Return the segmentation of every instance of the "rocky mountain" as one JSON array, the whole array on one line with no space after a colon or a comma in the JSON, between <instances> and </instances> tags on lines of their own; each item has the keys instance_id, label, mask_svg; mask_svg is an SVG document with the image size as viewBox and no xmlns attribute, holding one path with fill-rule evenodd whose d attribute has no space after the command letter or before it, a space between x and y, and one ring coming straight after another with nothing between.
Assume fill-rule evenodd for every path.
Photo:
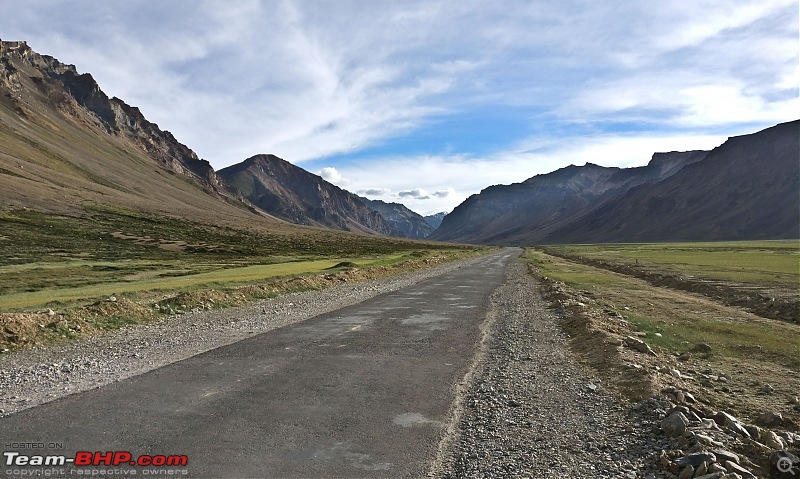
<instances>
[{"instance_id":1,"label":"rocky mountain","mask_svg":"<svg viewBox=\"0 0 800 479\"><path fill-rule=\"evenodd\" d=\"M440 212L433 215L425 216L424 218L429 225L435 230L440 226L443 220L447 213L443 212Z\"/></svg>"},{"instance_id":2,"label":"rocky mountain","mask_svg":"<svg viewBox=\"0 0 800 479\"><path fill-rule=\"evenodd\" d=\"M564 242L633 242L755 240L800 238L800 120L778 125L753 134L733 137L712 151L701 161L691 164L656 184L636 187L592 210L576 221L552 233L546 240Z\"/></svg>"},{"instance_id":3,"label":"rocky mountain","mask_svg":"<svg viewBox=\"0 0 800 479\"><path fill-rule=\"evenodd\" d=\"M521 183L492 186L469 198L444 218L440 227L431 235L431 239L480 243L517 244L536 243L548 238L551 232L570 223L595 206L636 186L654 182L669 176L685 165L702 159L708 152L694 151L682 153L674 152L654 155L650 163L644 167L623 169L604 167L589 163L583 166L569 166L547 174L535 176Z\"/></svg>"},{"instance_id":4,"label":"rocky mountain","mask_svg":"<svg viewBox=\"0 0 800 479\"><path fill-rule=\"evenodd\" d=\"M340 188L309 172L273 155L256 155L239 164L228 167L217 172L223 179L256 206L279 218L298 224L327 227L342 230L396 236L402 236L378 213L367 207L358 196Z\"/></svg>"},{"instance_id":5,"label":"rocky mountain","mask_svg":"<svg viewBox=\"0 0 800 479\"><path fill-rule=\"evenodd\" d=\"M86 205L109 205L126 209L148 211L215 223L224 222L243 224L262 222L273 225L293 223L369 233L402 236L378 214L370 210L357 197L275 157L259 156L224 171L237 186L232 186L206 162L172 135L146 119L139 109L105 94L90 74L78 72L75 66L62 63L53 57L36 53L25 42L0 42L0 206L25 207L50 212L81 212ZM250 201L237 187L255 200L261 207Z\"/></svg>"},{"instance_id":6,"label":"rocky mountain","mask_svg":"<svg viewBox=\"0 0 800 479\"><path fill-rule=\"evenodd\" d=\"M0 42L0 207L23 207L52 212L73 212L103 204L213 222L264 222L289 226L286 222L386 235L420 237L425 234L424 218L386 203L368 205L352 194L274 156L259 155L219 173L167 131L162 130L135 108L116 98L109 98L89 73L80 74L75 67L33 51L25 42ZM429 239L478 243L518 244L572 242L760 239L800 237L800 174L798 170L798 120L729 140L711 152L658 153L646 167L623 169L594 165L572 166L516 184L492 186L472 196L444 218Z\"/></svg>"},{"instance_id":7,"label":"rocky mountain","mask_svg":"<svg viewBox=\"0 0 800 479\"><path fill-rule=\"evenodd\" d=\"M371 200L363 197L359 197L370 209L378 213L390 223L395 230L405 237L417 239L422 239L426 237L435 230L426 220L425 218L401 204L397 203L390 203L379 200Z\"/></svg>"},{"instance_id":8,"label":"rocky mountain","mask_svg":"<svg viewBox=\"0 0 800 479\"><path fill-rule=\"evenodd\" d=\"M545 175L538 175L518 184L493 186L469 198L444 219L442 225L429 238L476 243L523 244L536 243L737 240L800 237L798 158L798 122L790 122L750 135L732 138L711 152L657 153L646 167L634 168L608 168L590 164L581 167L570 166Z\"/></svg>"},{"instance_id":9,"label":"rocky mountain","mask_svg":"<svg viewBox=\"0 0 800 479\"><path fill-rule=\"evenodd\" d=\"M190 149L176 140L172 134L145 119L140 111L117 98L108 98L89 73L79 74L75 66L62 63L53 57L36 53L24 42L0 42L0 192L0 206L29 207L45 211L71 211L87 204L112 204L124 207L187 216L267 218L225 185L207 161L201 159Z\"/></svg>"}]
</instances>

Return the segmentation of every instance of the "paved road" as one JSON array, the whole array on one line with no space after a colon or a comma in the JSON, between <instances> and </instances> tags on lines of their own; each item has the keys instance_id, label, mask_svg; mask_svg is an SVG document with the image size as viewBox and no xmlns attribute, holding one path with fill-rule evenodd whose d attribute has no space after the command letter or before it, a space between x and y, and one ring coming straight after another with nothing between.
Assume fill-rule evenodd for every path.
<instances>
[{"instance_id":1,"label":"paved road","mask_svg":"<svg viewBox=\"0 0 800 479\"><path fill-rule=\"evenodd\" d=\"M6 451L17 450L26 455L63 454L70 458L76 451L127 451L137 455L188 455L188 466L169 469L187 470L192 477L423 477L435 455L454 395L452 386L463 377L475 352L492 291L504 281L506 265L518 254L512 250L480 259L477 263L371 300L225 346L124 381L68 397L0 419L0 438ZM46 449L22 450L11 443L45 443ZM3 474L37 466L7 466L3 456ZM65 449L47 449L49 443L62 443ZM120 473L133 468L123 464ZM103 466L87 469L115 469Z\"/></svg>"}]
</instances>

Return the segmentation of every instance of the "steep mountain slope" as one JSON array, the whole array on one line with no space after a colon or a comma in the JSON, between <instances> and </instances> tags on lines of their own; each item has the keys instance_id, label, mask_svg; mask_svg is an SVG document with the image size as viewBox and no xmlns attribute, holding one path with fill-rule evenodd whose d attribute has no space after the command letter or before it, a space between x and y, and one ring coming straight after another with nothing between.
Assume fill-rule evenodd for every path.
<instances>
[{"instance_id":1,"label":"steep mountain slope","mask_svg":"<svg viewBox=\"0 0 800 479\"><path fill-rule=\"evenodd\" d=\"M391 224L393 228L403 236L408 238L421 239L425 238L436 229L429 225L425 218L409 209L403 205L398 203L390 203L379 200L371 200L363 197L359 197L370 209L378 213Z\"/></svg>"},{"instance_id":2,"label":"steep mountain slope","mask_svg":"<svg viewBox=\"0 0 800 479\"><path fill-rule=\"evenodd\" d=\"M356 231L365 233L401 236L381 215L368 208L358 196L346 191L303 169L272 155L256 155L239 164L220 170L219 175L252 203L273 215L293 223L333 228L348 231Z\"/></svg>"},{"instance_id":3,"label":"steep mountain slope","mask_svg":"<svg viewBox=\"0 0 800 479\"><path fill-rule=\"evenodd\" d=\"M701 161L687 166L658 184L633 188L622 196L606 203L583 217L543 238L548 242L610 242L752 240L800 238L800 120L781 124L752 134L731 138L713 150Z\"/></svg>"},{"instance_id":4,"label":"steep mountain slope","mask_svg":"<svg viewBox=\"0 0 800 479\"><path fill-rule=\"evenodd\" d=\"M582 167L570 166L545 175L539 175L518 184L493 186L469 198L446 217L430 239L483 243L508 244L734 240L800 238L800 121L793 121L751 134L732 138L710 152L656 153L646 167L625 169L607 168L589 164Z\"/></svg>"},{"instance_id":5,"label":"steep mountain slope","mask_svg":"<svg viewBox=\"0 0 800 479\"><path fill-rule=\"evenodd\" d=\"M443 220L447 213L443 212L440 212L433 215L425 216L424 218L429 225L430 225L433 230L436 230L441 224Z\"/></svg>"},{"instance_id":6,"label":"steep mountain slope","mask_svg":"<svg viewBox=\"0 0 800 479\"><path fill-rule=\"evenodd\" d=\"M473 195L444 218L440 227L431 235L430 239L457 241L476 243L519 244L539 242L553 231L566 225L597 205L636 186L657 181L673 174L683 166L700 160L708 153L703 151L681 152L655 154L648 166L628 169L604 167L589 163L584 166L569 166L547 174L535 176L521 183L488 187L478 195Z\"/></svg>"},{"instance_id":7,"label":"steep mountain slope","mask_svg":"<svg viewBox=\"0 0 800 479\"><path fill-rule=\"evenodd\" d=\"M74 66L64 64L49 56L37 54L23 42L0 42L0 206L26 207L48 212L76 211L86 206L106 204L191 218L262 219L276 223L275 219L256 211L223 183L209 164L167 132L145 119L139 110L116 98L108 98L89 74L78 74Z\"/></svg>"}]
</instances>

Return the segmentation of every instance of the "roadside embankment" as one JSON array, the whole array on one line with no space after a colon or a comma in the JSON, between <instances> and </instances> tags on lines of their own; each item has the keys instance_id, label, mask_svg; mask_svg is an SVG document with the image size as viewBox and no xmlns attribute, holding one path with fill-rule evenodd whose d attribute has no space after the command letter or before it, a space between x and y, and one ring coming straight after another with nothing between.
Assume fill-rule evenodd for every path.
<instances>
[{"instance_id":1,"label":"roadside embankment","mask_svg":"<svg viewBox=\"0 0 800 479\"><path fill-rule=\"evenodd\" d=\"M527 251L526 256L532 273L540 279L543 292L562 319L559 323L569 336L570 349L601 381L602 387L638 404L658 416L662 444L651 456L661 470L659 477L782 477L779 465L787 463L784 454L796 454L800 446L800 400L797 395L800 390L800 329L793 323L768 319L696 294L652 285L647 281L536 251Z\"/></svg>"}]
</instances>

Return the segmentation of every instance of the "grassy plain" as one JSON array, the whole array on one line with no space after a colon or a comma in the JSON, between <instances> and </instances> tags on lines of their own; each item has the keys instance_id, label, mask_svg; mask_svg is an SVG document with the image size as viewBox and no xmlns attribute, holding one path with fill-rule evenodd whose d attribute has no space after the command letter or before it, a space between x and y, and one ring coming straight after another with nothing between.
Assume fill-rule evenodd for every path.
<instances>
[{"instance_id":1,"label":"grassy plain","mask_svg":"<svg viewBox=\"0 0 800 479\"><path fill-rule=\"evenodd\" d=\"M654 286L643 280L533 250L527 250L525 257L540 275L563 283L578 297L588 298L583 311L593 310L594 318L601 318L593 327L602 329L606 323L602 318L624 317L632 326L631 331L614 334L641 334L650 346L673 362L669 367L676 367L695 377L703 371L726 376L730 381L694 391L704 396L713 391L714 403L748 417L766 410L775 410L797 419L799 414L787 404L800 388L800 324L764 318L738 308L724 305L710 298L683 291ZM638 258L640 264L678 266L687 271L704 271L707 264L716 264L719 271L752 271L768 275L775 270L785 275L794 274L785 262L794 260L795 250L788 244L739 245L740 254L729 254L731 245L715 247L704 243L699 251L685 244L671 245L613 245L606 251L606 245L563 247L566 251L621 261L634 261ZM763 395L758 392L767 382L775 387L775 394ZM696 347L700 342L712 347L709 353L698 353ZM679 362L674 358L688 352L688 358Z\"/></svg>"},{"instance_id":2,"label":"grassy plain","mask_svg":"<svg viewBox=\"0 0 800 479\"><path fill-rule=\"evenodd\" d=\"M650 333L652 344L663 348L672 353L682 353L697 343L706 343L712 346L718 356L746 359L752 357L754 350L765 360L782 364L800 373L800 326L784 322L765 319L730 307L719 305L708 299L682 292L652 286L641 280L605 270L573 262L538 252L528 252L526 256L544 275L565 283L575 290L589 292L605 309L616 310L628 307L624 314L643 331ZM662 333L661 337L654 336L656 332Z\"/></svg>"},{"instance_id":3,"label":"grassy plain","mask_svg":"<svg viewBox=\"0 0 800 479\"><path fill-rule=\"evenodd\" d=\"M365 280L473 255L488 249L362 235L311 228L267 228L263 226L238 228L194 222L116 208L96 207L86 214L72 216L40 213L21 209L0 210L0 347L15 348L78 336L196 308L224 307L291 291L321 288L343 281ZM56 315L48 318L48 309L54 310ZM119 300L110 303L111 296Z\"/></svg>"},{"instance_id":4,"label":"grassy plain","mask_svg":"<svg viewBox=\"0 0 800 479\"><path fill-rule=\"evenodd\" d=\"M759 287L769 286L790 289L797 292L800 287L800 240L781 240L779 241L754 241L707 243L635 244L582 245L551 246L547 249L587 258L617 262L705 279L734 282L744 285Z\"/></svg>"},{"instance_id":5,"label":"grassy plain","mask_svg":"<svg viewBox=\"0 0 800 479\"><path fill-rule=\"evenodd\" d=\"M340 262L349 261L363 267L391 264L416 251L465 251L469 249L431 243L424 243L308 229L306 233L237 229L184 221L124 210L96 209L91 216L60 216L20 210L7 210L0 213L0 310L41 306L51 301L71 301L118 293L158 289L164 290L232 283L242 283L270 277L319 272Z\"/></svg>"}]
</instances>

